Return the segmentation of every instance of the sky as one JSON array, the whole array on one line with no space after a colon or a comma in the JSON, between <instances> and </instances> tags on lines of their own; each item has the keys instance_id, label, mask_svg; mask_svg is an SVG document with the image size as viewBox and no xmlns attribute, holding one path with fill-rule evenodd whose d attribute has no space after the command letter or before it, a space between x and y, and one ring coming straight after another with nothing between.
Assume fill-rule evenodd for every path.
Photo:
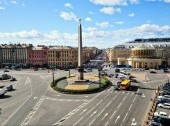
<instances>
[{"instance_id":1,"label":"sky","mask_svg":"<svg viewBox=\"0 0 170 126\"><path fill-rule=\"evenodd\" d=\"M83 46L103 48L111 48L118 44L122 44L125 42L132 41L137 38L170 37L170 0L0 0L0 44L21 43L30 43L34 45L55 45L74 46L74 47L78 46L78 26L79 24L78 20L81 19L82 28L83 32Z\"/></svg>"}]
</instances>

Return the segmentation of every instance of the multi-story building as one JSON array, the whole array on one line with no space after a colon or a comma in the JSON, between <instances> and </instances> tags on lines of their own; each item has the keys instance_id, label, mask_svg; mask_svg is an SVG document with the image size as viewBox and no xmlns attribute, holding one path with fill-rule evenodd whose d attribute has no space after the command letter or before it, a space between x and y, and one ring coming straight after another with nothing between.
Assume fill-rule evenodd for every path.
<instances>
[{"instance_id":1,"label":"multi-story building","mask_svg":"<svg viewBox=\"0 0 170 126\"><path fill-rule=\"evenodd\" d=\"M27 58L29 66L40 67L47 67L48 61L47 53L48 49L47 46L43 45L39 45L36 47L31 48L33 49L28 50L28 57Z\"/></svg>"},{"instance_id":2,"label":"multi-story building","mask_svg":"<svg viewBox=\"0 0 170 126\"><path fill-rule=\"evenodd\" d=\"M57 46L53 47L50 47L48 50L48 66L51 67L63 68L70 67L76 67L78 63L78 52L77 48L62 46Z\"/></svg>"},{"instance_id":3,"label":"multi-story building","mask_svg":"<svg viewBox=\"0 0 170 126\"><path fill-rule=\"evenodd\" d=\"M131 56L131 50L127 48L123 47L113 47L115 48L111 48L107 50L107 59L108 59L110 63L117 63L118 58L127 58Z\"/></svg>"},{"instance_id":4,"label":"multi-story building","mask_svg":"<svg viewBox=\"0 0 170 126\"><path fill-rule=\"evenodd\" d=\"M2 63L2 67L6 66L10 66L9 67L13 65L22 65L26 66L27 64L27 57L28 53L27 55L28 49L29 51L32 47L32 44L21 44L23 45L19 44L12 44L6 45L8 44L2 44L0 49L1 49L0 53L1 52Z\"/></svg>"}]
</instances>

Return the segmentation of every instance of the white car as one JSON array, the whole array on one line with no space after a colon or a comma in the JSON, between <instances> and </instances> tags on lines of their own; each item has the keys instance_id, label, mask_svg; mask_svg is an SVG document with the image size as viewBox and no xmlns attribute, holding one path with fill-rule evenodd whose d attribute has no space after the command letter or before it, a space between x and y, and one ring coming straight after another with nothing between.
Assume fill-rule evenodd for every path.
<instances>
[{"instance_id":1,"label":"white car","mask_svg":"<svg viewBox=\"0 0 170 126\"><path fill-rule=\"evenodd\" d=\"M3 89L0 89L0 96L4 96L5 94L6 92L7 94L7 91Z\"/></svg>"},{"instance_id":2,"label":"white car","mask_svg":"<svg viewBox=\"0 0 170 126\"><path fill-rule=\"evenodd\" d=\"M164 104L161 103L157 105L159 106L157 107L168 109L170 109L170 103L162 103Z\"/></svg>"},{"instance_id":3,"label":"white car","mask_svg":"<svg viewBox=\"0 0 170 126\"><path fill-rule=\"evenodd\" d=\"M163 116L167 117L168 116L166 112L156 112L155 111L154 116Z\"/></svg>"}]
</instances>

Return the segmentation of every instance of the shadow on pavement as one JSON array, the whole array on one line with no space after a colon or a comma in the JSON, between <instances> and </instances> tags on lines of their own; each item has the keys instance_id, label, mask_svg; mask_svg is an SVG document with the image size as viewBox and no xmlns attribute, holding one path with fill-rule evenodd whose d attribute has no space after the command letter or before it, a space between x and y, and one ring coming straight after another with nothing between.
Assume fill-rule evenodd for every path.
<instances>
[{"instance_id":1,"label":"shadow on pavement","mask_svg":"<svg viewBox=\"0 0 170 126\"><path fill-rule=\"evenodd\" d=\"M152 90L155 90L155 88L148 88L140 87L140 89Z\"/></svg>"},{"instance_id":2,"label":"shadow on pavement","mask_svg":"<svg viewBox=\"0 0 170 126\"><path fill-rule=\"evenodd\" d=\"M138 90L139 86L131 85L129 90L127 91L131 91L136 92Z\"/></svg>"},{"instance_id":3,"label":"shadow on pavement","mask_svg":"<svg viewBox=\"0 0 170 126\"><path fill-rule=\"evenodd\" d=\"M5 96L0 96L0 99L4 99L9 98L12 96L10 95L3 95Z\"/></svg>"}]
</instances>

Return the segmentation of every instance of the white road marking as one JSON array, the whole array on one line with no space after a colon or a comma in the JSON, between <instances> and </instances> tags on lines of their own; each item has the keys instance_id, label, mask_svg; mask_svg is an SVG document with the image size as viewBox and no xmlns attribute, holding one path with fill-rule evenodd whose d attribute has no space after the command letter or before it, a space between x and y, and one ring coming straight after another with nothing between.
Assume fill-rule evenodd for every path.
<instances>
[{"instance_id":1,"label":"white road marking","mask_svg":"<svg viewBox=\"0 0 170 126\"><path fill-rule=\"evenodd\" d=\"M97 103L97 106L104 100L102 99L101 101Z\"/></svg>"},{"instance_id":2,"label":"white road marking","mask_svg":"<svg viewBox=\"0 0 170 126\"><path fill-rule=\"evenodd\" d=\"M88 97L90 96L83 96L87 98Z\"/></svg>"},{"instance_id":3,"label":"white road marking","mask_svg":"<svg viewBox=\"0 0 170 126\"><path fill-rule=\"evenodd\" d=\"M84 117L81 117L73 126L77 125Z\"/></svg>"},{"instance_id":4,"label":"white road marking","mask_svg":"<svg viewBox=\"0 0 170 126\"><path fill-rule=\"evenodd\" d=\"M117 116L116 121L115 119L115 123L119 120L120 116L121 115Z\"/></svg>"},{"instance_id":5,"label":"white road marking","mask_svg":"<svg viewBox=\"0 0 170 126\"><path fill-rule=\"evenodd\" d=\"M34 97L34 100L38 98L39 97Z\"/></svg>"},{"instance_id":6,"label":"white road marking","mask_svg":"<svg viewBox=\"0 0 170 126\"><path fill-rule=\"evenodd\" d=\"M88 109L84 109L81 113L78 114L80 115L86 111Z\"/></svg>"},{"instance_id":7,"label":"white road marking","mask_svg":"<svg viewBox=\"0 0 170 126\"><path fill-rule=\"evenodd\" d=\"M112 115L111 115L110 119L114 116L117 111L116 109Z\"/></svg>"},{"instance_id":8,"label":"white road marking","mask_svg":"<svg viewBox=\"0 0 170 126\"><path fill-rule=\"evenodd\" d=\"M27 76L25 83L25 85L30 84L31 83L31 79Z\"/></svg>"},{"instance_id":9,"label":"white road marking","mask_svg":"<svg viewBox=\"0 0 170 126\"><path fill-rule=\"evenodd\" d=\"M22 105L18 107L20 108L16 109L16 111L9 116L9 118L1 125L5 125L9 120L10 119L14 116L17 111L28 101L31 96L29 96L27 100L26 100L21 104Z\"/></svg>"},{"instance_id":10,"label":"white road marking","mask_svg":"<svg viewBox=\"0 0 170 126\"><path fill-rule=\"evenodd\" d=\"M121 102L117 108L117 109L121 106L122 102Z\"/></svg>"},{"instance_id":11,"label":"white road marking","mask_svg":"<svg viewBox=\"0 0 170 126\"><path fill-rule=\"evenodd\" d=\"M108 116L108 113L106 113L102 119L103 121L104 119L104 118Z\"/></svg>"},{"instance_id":12,"label":"white road marking","mask_svg":"<svg viewBox=\"0 0 170 126\"><path fill-rule=\"evenodd\" d=\"M129 108L129 112L131 110L132 104L131 104Z\"/></svg>"},{"instance_id":13,"label":"white road marking","mask_svg":"<svg viewBox=\"0 0 170 126\"><path fill-rule=\"evenodd\" d=\"M109 125L108 124L108 122L106 122L105 126Z\"/></svg>"},{"instance_id":14,"label":"white road marking","mask_svg":"<svg viewBox=\"0 0 170 126\"><path fill-rule=\"evenodd\" d=\"M91 117L98 111L94 111L90 116Z\"/></svg>"},{"instance_id":15,"label":"white road marking","mask_svg":"<svg viewBox=\"0 0 170 126\"><path fill-rule=\"evenodd\" d=\"M123 122L124 122L128 114L127 112L123 120Z\"/></svg>"},{"instance_id":16,"label":"white road marking","mask_svg":"<svg viewBox=\"0 0 170 126\"><path fill-rule=\"evenodd\" d=\"M94 121L96 120L94 118L91 123L88 125L91 126Z\"/></svg>"}]
</instances>

